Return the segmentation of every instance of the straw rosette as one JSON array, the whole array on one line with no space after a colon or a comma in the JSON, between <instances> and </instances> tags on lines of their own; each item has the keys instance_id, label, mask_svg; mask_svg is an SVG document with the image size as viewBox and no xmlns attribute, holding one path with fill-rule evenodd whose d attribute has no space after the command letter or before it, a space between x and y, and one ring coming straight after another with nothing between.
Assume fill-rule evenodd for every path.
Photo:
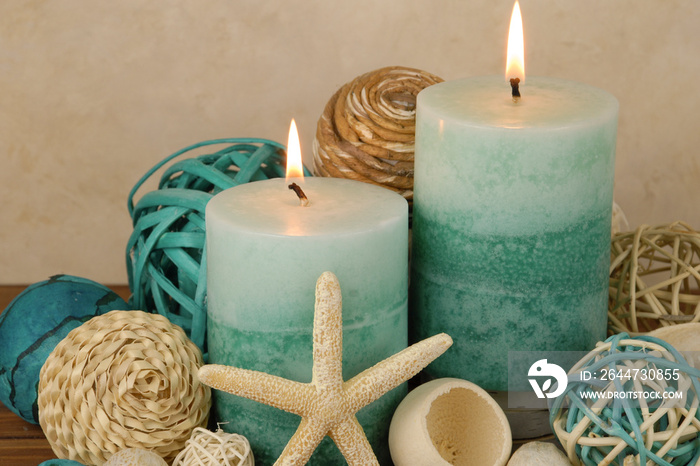
<instances>
[{"instance_id":1,"label":"straw rosette","mask_svg":"<svg viewBox=\"0 0 700 466\"><path fill-rule=\"evenodd\" d=\"M394 66L380 69L361 75L343 86L332 96L318 122L316 136L313 143L314 165L314 174L320 176L346 178L379 185L399 193L411 203L413 196L413 179L416 97L422 89L443 81L440 77L417 69Z\"/></svg>"},{"instance_id":2,"label":"straw rosette","mask_svg":"<svg viewBox=\"0 0 700 466\"><path fill-rule=\"evenodd\" d=\"M92 319L69 333L51 353L41 370L38 403L40 424L56 456L88 464L102 465L114 452L128 448L141 448L154 451L167 461L172 460L183 447L195 428L206 424L211 402L210 389L198 381L196 374L203 362L200 350L187 337L182 329L172 324L165 317L140 311L113 311Z\"/></svg>"}]
</instances>

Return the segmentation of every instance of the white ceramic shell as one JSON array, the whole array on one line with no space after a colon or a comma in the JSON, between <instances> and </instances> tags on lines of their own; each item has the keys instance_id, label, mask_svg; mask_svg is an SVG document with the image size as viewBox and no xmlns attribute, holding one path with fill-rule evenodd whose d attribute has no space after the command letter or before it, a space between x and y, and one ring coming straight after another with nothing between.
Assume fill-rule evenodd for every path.
<instances>
[{"instance_id":1,"label":"white ceramic shell","mask_svg":"<svg viewBox=\"0 0 700 466\"><path fill-rule=\"evenodd\" d=\"M465 380L450 378L441 378L426 383L411 391L398 407L392 419L389 435L389 445L392 458L396 466L457 466L478 464L484 466L504 466L511 454L512 442L510 426L503 411L494 399L482 388Z\"/></svg>"}]
</instances>

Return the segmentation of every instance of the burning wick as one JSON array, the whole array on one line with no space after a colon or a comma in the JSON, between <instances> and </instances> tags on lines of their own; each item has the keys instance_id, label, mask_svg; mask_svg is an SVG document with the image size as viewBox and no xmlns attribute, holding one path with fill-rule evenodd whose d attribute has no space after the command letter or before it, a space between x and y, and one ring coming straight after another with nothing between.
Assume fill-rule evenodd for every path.
<instances>
[{"instance_id":1,"label":"burning wick","mask_svg":"<svg viewBox=\"0 0 700 466\"><path fill-rule=\"evenodd\" d=\"M512 88L512 96L513 102L517 102L516 103L520 100L521 96L519 89L519 87L520 79L516 77L517 78L514 78L510 79L510 84Z\"/></svg>"},{"instance_id":2,"label":"burning wick","mask_svg":"<svg viewBox=\"0 0 700 466\"><path fill-rule=\"evenodd\" d=\"M289 185L288 186L289 189L294 191L298 197L300 201L300 205L304 207L308 206L309 204L309 200L300 186L293 182Z\"/></svg>"}]
</instances>

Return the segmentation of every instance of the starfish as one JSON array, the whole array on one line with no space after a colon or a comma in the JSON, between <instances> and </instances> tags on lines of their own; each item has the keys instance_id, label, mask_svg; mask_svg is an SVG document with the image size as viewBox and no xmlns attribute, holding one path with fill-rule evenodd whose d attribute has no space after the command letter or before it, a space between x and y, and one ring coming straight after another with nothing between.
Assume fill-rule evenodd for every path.
<instances>
[{"instance_id":1,"label":"starfish","mask_svg":"<svg viewBox=\"0 0 700 466\"><path fill-rule=\"evenodd\" d=\"M349 465L379 465L376 457L354 413L415 375L450 347L453 340L446 334L442 333L417 343L390 357L357 375L348 381L342 381L342 304L340 286L335 275L330 272L324 272L317 281L313 336L313 359L312 382L302 383L260 372L227 366L212 364L201 366L198 375L200 380L213 388L269 405L302 416L299 426L274 465L304 465L324 437L328 434L335 443Z\"/></svg>"}]
</instances>

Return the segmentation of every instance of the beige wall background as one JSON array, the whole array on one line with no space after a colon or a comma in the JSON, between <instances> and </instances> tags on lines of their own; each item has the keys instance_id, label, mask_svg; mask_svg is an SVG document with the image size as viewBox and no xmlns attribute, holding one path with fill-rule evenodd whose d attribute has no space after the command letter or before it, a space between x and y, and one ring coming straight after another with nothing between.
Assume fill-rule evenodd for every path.
<instances>
[{"instance_id":1,"label":"beige wall background","mask_svg":"<svg viewBox=\"0 0 700 466\"><path fill-rule=\"evenodd\" d=\"M316 122L328 98L344 83L365 72L393 64L423 69L448 79L503 72L511 0L258 1L246 0L79 1L14 1L0 2L0 284L31 283L57 273L75 274L105 283L126 283L125 246L132 228L125 204L129 190L144 172L167 155L194 142L221 137L264 137L285 143L290 117L297 118L305 159L309 159ZM684 220L700 229L700 57L700 2L693 0L522 0L528 73L574 79L608 90L620 100L615 196L632 225Z\"/></svg>"}]
</instances>

